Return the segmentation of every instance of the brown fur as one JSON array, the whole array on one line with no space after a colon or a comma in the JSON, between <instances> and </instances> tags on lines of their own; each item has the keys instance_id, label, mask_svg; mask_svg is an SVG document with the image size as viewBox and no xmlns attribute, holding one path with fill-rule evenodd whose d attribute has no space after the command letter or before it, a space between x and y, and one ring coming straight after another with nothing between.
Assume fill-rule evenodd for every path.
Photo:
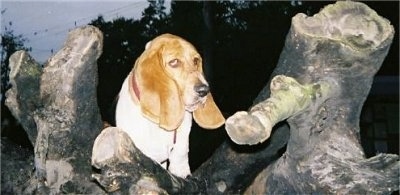
<instances>
[{"instance_id":1,"label":"brown fur","mask_svg":"<svg viewBox=\"0 0 400 195\"><path fill-rule=\"evenodd\" d=\"M179 37L169 34L164 34L151 41L146 47L146 49L137 60L133 71L140 90L140 104L143 115L150 120L159 124L163 129L170 130L176 130L182 122L185 110L184 98L185 90L185 86L193 86L200 82L191 75L198 74L203 74L201 58L197 51L191 44ZM201 127L209 129L214 129L224 124L225 120L213 99L211 93L207 93L207 99L204 104L199 106L193 113L194 119ZM180 60L175 64L174 58ZM172 65L176 65L176 67L171 68Z\"/></svg>"}]
</instances>

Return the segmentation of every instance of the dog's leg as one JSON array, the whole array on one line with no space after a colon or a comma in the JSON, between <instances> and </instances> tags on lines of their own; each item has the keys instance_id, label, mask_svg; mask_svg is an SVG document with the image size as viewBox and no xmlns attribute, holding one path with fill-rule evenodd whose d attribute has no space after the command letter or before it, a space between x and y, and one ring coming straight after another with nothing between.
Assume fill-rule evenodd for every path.
<instances>
[{"instance_id":1,"label":"dog's leg","mask_svg":"<svg viewBox=\"0 0 400 195\"><path fill-rule=\"evenodd\" d=\"M169 164L168 170L172 173L180 177L184 178L191 174L189 163L188 155L189 149L189 134L191 129L192 121L192 115L191 113L186 111L182 125L177 129L176 136L176 142L169 156L170 166Z\"/></svg>"}]
</instances>

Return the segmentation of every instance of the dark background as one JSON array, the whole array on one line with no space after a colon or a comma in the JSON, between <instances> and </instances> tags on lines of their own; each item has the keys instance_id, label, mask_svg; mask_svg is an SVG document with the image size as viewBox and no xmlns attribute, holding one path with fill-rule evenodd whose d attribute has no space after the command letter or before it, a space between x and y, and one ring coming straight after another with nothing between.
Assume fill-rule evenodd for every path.
<instances>
[{"instance_id":1,"label":"dark background","mask_svg":"<svg viewBox=\"0 0 400 195\"><path fill-rule=\"evenodd\" d=\"M267 82L272 71L278 61L285 39L290 27L292 17L298 13L304 13L310 16L316 13L326 5L333 3L328 1L318 2L287 1L281 2L272 1L250 2L194 2L172 1L170 12L166 12L162 2L151 2L148 8L144 10L142 19L137 20L122 18L107 22L100 16L89 24L97 26L104 34L104 44L103 53L98 61L99 73L98 100L103 120L113 123L114 101L126 76L132 68L135 60L142 52L146 43L157 35L167 32L181 36L193 44L204 58L206 75L211 85L214 99L227 118L238 110L247 110L252 104L254 99ZM368 1L364 3L373 9L380 15L388 19L394 27L396 31L391 49L375 79L373 87L363 109L360 122L362 143L368 158L378 153L392 153L399 154L399 52L399 2L395 1ZM192 168L196 167L207 158L219 144L227 138L223 129L216 131L205 131L194 125L191 135L191 148L190 157ZM4 105L3 97L1 113L2 129L1 128L2 139L9 139L23 147L32 148L23 131ZM2 96L8 87L8 75L2 76ZM2 65L2 71L8 67L8 59Z\"/></svg>"}]
</instances>

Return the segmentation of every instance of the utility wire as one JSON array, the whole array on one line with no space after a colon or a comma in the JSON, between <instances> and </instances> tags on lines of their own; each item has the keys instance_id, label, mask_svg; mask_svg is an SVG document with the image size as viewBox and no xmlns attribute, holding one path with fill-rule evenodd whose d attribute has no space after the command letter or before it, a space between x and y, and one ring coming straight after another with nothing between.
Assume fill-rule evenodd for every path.
<instances>
[{"instance_id":1,"label":"utility wire","mask_svg":"<svg viewBox=\"0 0 400 195\"><path fill-rule=\"evenodd\" d=\"M145 1L141 1L137 2L134 2L130 4L94 15L89 16L76 19L76 20L65 21L61 24L51 26L51 27L22 34L23 37L30 37L27 44L31 45L31 49L30 53L42 54L46 53L49 54L53 54L58 48L45 49L43 48L32 47L32 42L37 42L45 38L57 36L64 36L63 34L79 26L85 25L94 19L101 15L106 21L111 20L124 15L129 12L133 13L144 10L149 2ZM43 12L46 13L41 15L36 15L28 18L30 21L42 18L43 17L47 17L47 12ZM54 5L49 8L53 9ZM34 37L31 36L34 35Z\"/></svg>"},{"instance_id":2,"label":"utility wire","mask_svg":"<svg viewBox=\"0 0 400 195\"><path fill-rule=\"evenodd\" d=\"M137 10L126 10L129 8L143 9L142 6L137 6L141 4L143 5L148 3L146 2L134 2L134 3L121 7L101 13L100 13L86 17L81 18L76 20L72 20L59 25L53 26L52 27L28 33L23 34L23 36L27 36L28 34L41 35L43 35L35 39L30 41L31 43L40 40L49 36L55 36L69 31L73 28L83 25L85 25L91 20L100 15L101 15L105 18L114 15L118 16L118 14L121 15L122 10L123 12L128 11L134 12ZM69 24L71 24L71 26L67 28L64 27ZM56 31L57 32L53 32L51 31ZM56 29L60 29L62 30L58 30ZM83 22L86 21L85 23Z\"/></svg>"}]
</instances>

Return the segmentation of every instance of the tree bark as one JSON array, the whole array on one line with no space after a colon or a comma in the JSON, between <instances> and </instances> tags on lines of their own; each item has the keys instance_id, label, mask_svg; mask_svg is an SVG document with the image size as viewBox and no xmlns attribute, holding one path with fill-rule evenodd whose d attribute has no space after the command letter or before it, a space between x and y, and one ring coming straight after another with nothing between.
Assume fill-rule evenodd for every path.
<instances>
[{"instance_id":1,"label":"tree bark","mask_svg":"<svg viewBox=\"0 0 400 195\"><path fill-rule=\"evenodd\" d=\"M102 125L96 99L97 71L96 61L102 50L102 33L92 26L77 29L71 32L64 47L50 59L42 71L26 53L17 52L10 62L13 75L11 79L13 86L7 94L7 105L26 130L34 147L34 164L23 168L28 172L34 166L35 172L25 186L14 186L16 194L56 194L60 193L101 194L135 194L139 193L182 194L219 194L248 193L262 194L277 193L387 193L398 189L398 175L399 163L397 155L382 154L366 160L359 142L359 120L360 112L375 75L387 53L393 37L393 27L364 4L355 2L338 2L325 8L318 14L312 17L299 14L293 18L291 28L286 40L286 44L273 76L281 75L278 84L291 83L288 88L276 87L278 95L270 93L269 83L255 100L255 106L249 109L245 116L254 116L241 120L241 115L231 117L240 121L227 124L226 128L240 129L244 134L234 134L240 143L251 144L262 142L254 146L241 146L227 140L216 150L211 158L186 179L175 177L139 151L126 133L115 127L110 127L101 131ZM14 170L3 170L1 176L15 174ZM265 120L273 121L274 127L265 128ZM255 140L259 132L268 135ZM282 89L300 89L301 93ZM270 110L274 117L269 117L265 110ZM248 134L252 139L240 139ZM290 111L288 104L293 105L294 111ZM286 96L291 97L284 103ZM286 122L278 122L287 118Z\"/></svg>"},{"instance_id":2,"label":"tree bark","mask_svg":"<svg viewBox=\"0 0 400 195\"><path fill-rule=\"evenodd\" d=\"M287 121L290 127L290 138L287 145L287 149L281 158L263 170L244 193L264 194L305 193L319 192L326 193L388 193L394 190L398 190L399 161L398 155L382 154L366 160L360 142L359 129L359 119L362 106L369 92L374 76L379 69L390 47L394 33L393 28L388 21L382 18L364 4L353 2L338 2L324 8L320 13L312 17L307 17L303 14L296 15L292 20L292 25L277 67L271 76L284 75L292 77L302 83L310 83L319 82L327 79L332 80L337 84L331 84L331 88L336 88L323 103L316 98L311 105L299 112L294 113L288 117ZM264 132L259 126L255 126L253 120L265 121L267 119L248 116L267 114L270 106L268 100L264 100L256 105L250 110L248 115L239 115L227 120L227 129L229 120L241 120L242 128L235 126L234 128L252 132ZM270 95L273 97L273 82L270 90L266 87L257 100L261 100ZM285 107L277 105L277 109L281 110ZM281 101L291 97L286 95ZM257 138L257 133L252 136Z\"/></svg>"},{"instance_id":3,"label":"tree bark","mask_svg":"<svg viewBox=\"0 0 400 195\"><path fill-rule=\"evenodd\" d=\"M50 59L42 70L38 66L26 52L17 52L10 58L10 62L12 74L10 79L13 86L7 93L6 104L25 129L34 147L34 175L28 185L23 188L19 189L19 193L30 194L34 192L39 194L58 193L62 192L69 193L102 192L100 188L89 180L92 169L90 165L91 149L93 141L103 127L97 104L96 90L97 84L97 65L96 61L102 52L102 33L96 28L89 26L83 28L79 28L71 32L63 48Z\"/></svg>"},{"instance_id":4,"label":"tree bark","mask_svg":"<svg viewBox=\"0 0 400 195\"><path fill-rule=\"evenodd\" d=\"M36 124L33 117L33 112L25 113L26 110L30 111L34 111L38 105L39 100L40 76L42 73L42 69L39 64L34 61L29 55L29 54L23 51L18 51L11 55L9 60L11 68L10 75L10 82L13 87L7 91L6 96L6 104L12 113L13 113L14 117L18 119L25 130L29 139L32 144L35 144L37 133L37 129Z\"/></svg>"}]
</instances>

